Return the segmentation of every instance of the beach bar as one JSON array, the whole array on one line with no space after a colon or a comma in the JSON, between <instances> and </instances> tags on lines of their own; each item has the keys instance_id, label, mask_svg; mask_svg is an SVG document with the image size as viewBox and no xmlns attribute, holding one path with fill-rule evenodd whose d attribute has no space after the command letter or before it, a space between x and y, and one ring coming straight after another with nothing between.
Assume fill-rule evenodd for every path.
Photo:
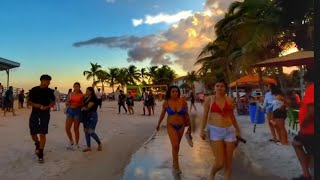
<instances>
[{"instance_id":1,"label":"beach bar","mask_svg":"<svg viewBox=\"0 0 320 180\"><path fill-rule=\"evenodd\" d=\"M20 63L5 59L0 57L0 71L6 71L7 77L7 86L6 86L8 89L9 85L10 69L11 69L15 68L20 67Z\"/></svg>"}]
</instances>

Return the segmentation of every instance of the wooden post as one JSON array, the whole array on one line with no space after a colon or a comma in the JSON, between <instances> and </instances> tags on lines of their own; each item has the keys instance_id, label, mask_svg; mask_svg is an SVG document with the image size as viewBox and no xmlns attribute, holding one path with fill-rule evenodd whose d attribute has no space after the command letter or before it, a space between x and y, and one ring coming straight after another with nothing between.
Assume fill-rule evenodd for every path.
<instances>
[{"instance_id":1,"label":"wooden post","mask_svg":"<svg viewBox=\"0 0 320 180\"><path fill-rule=\"evenodd\" d=\"M4 70L6 71L7 75L7 90L9 86L9 69Z\"/></svg>"}]
</instances>

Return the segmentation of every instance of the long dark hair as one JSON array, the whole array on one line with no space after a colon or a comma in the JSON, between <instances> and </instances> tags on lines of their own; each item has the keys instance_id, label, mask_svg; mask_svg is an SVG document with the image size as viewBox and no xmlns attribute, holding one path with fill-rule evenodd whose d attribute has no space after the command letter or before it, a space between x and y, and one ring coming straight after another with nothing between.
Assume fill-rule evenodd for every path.
<instances>
[{"instance_id":1,"label":"long dark hair","mask_svg":"<svg viewBox=\"0 0 320 180\"><path fill-rule=\"evenodd\" d=\"M92 87L87 87L87 91L88 89L91 93L91 97L96 98L97 98L95 92L94 93L94 88Z\"/></svg>"},{"instance_id":2,"label":"long dark hair","mask_svg":"<svg viewBox=\"0 0 320 180\"><path fill-rule=\"evenodd\" d=\"M224 84L224 85L226 89L226 93L228 94L228 89L229 91L227 82L223 79L220 79L216 81L214 85L214 87L217 83L221 83Z\"/></svg>"},{"instance_id":3,"label":"long dark hair","mask_svg":"<svg viewBox=\"0 0 320 180\"><path fill-rule=\"evenodd\" d=\"M175 85L171 86L170 86L167 91L166 94L166 98L167 100L171 98L171 90L175 88L178 90L178 97L180 97L180 93L181 95L180 90L178 86L173 86Z\"/></svg>"}]
</instances>

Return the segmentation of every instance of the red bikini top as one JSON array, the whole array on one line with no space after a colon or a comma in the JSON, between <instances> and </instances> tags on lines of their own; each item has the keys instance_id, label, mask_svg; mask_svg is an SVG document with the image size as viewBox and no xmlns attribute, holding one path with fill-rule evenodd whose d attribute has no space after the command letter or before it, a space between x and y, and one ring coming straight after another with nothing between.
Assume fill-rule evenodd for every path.
<instances>
[{"instance_id":1,"label":"red bikini top","mask_svg":"<svg viewBox=\"0 0 320 180\"><path fill-rule=\"evenodd\" d=\"M225 114L229 112L233 112L233 110L231 106L227 101L225 98L225 103L223 108L221 109L217 104L215 101L215 96L214 98L214 102L212 104L211 108L211 112Z\"/></svg>"}]
</instances>

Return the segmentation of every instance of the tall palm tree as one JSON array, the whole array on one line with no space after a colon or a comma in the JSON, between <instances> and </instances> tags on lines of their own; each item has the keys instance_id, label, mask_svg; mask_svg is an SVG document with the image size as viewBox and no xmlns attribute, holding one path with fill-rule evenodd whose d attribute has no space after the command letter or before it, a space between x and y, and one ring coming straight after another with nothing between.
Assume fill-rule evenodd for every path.
<instances>
[{"instance_id":1,"label":"tall palm tree","mask_svg":"<svg viewBox=\"0 0 320 180\"><path fill-rule=\"evenodd\" d=\"M135 82L140 82L140 78L141 74L140 75L138 68L137 70L136 66L132 65L130 65L127 70L128 72L128 76L130 84L134 85L137 83Z\"/></svg>"},{"instance_id":2,"label":"tall palm tree","mask_svg":"<svg viewBox=\"0 0 320 180\"><path fill-rule=\"evenodd\" d=\"M167 85L169 86L174 80L177 76L174 70L172 70L169 66L165 65L161 66L163 67L157 69L156 73L155 73L153 81L154 81L154 84L161 85Z\"/></svg>"},{"instance_id":3,"label":"tall palm tree","mask_svg":"<svg viewBox=\"0 0 320 180\"><path fill-rule=\"evenodd\" d=\"M91 66L90 70L87 70L83 72L83 75L86 76L86 79L89 80L92 78L93 82L93 86L95 86L96 78L97 74L101 73L102 72L101 67L102 69L101 65L100 65L96 63L94 64L90 62Z\"/></svg>"},{"instance_id":4,"label":"tall palm tree","mask_svg":"<svg viewBox=\"0 0 320 180\"><path fill-rule=\"evenodd\" d=\"M123 88L128 84L130 84L130 80L129 76L128 69L124 68L120 68L122 69L119 69L117 79L116 77L116 82L121 85L121 88Z\"/></svg>"},{"instance_id":5,"label":"tall palm tree","mask_svg":"<svg viewBox=\"0 0 320 180\"><path fill-rule=\"evenodd\" d=\"M109 68L109 72L108 74L109 80L108 80L110 84L110 86L112 89L113 93L115 92L114 89L114 87L117 82L117 80L119 76L119 68Z\"/></svg>"},{"instance_id":6,"label":"tall palm tree","mask_svg":"<svg viewBox=\"0 0 320 180\"><path fill-rule=\"evenodd\" d=\"M104 88L104 84L109 83L109 75L107 71L102 70L101 72L97 73L97 79L98 79L94 84L96 87L96 84L101 83L102 87L102 92L104 92L105 86Z\"/></svg>"},{"instance_id":7,"label":"tall palm tree","mask_svg":"<svg viewBox=\"0 0 320 180\"><path fill-rule=\"evenodd\" d=\"M194 90L194 81L195 83L198 79L198 76L196 72L197 71L190 71L192 72L188 72L186 77L185 78L186 82L188 83L192 90Z\"/></svg>"},{"instance_id":8,"label":"tall palm tree","mask_svg":"<svg viewBox=\"0 0 320 180\"><path fill-rule=\"evenodd\" d=\"M142 84L146 84L145 79L144 81L146 74L146 68L141 68L140 72L142 81L141 80Z\"/></svg>"},{"instance_id":9,"label":"tall palm tree","mask_svg":"<svg viewBox=\"0 0 320 180\"><path fill-rule=\"evenodd\" d=\"M147 68L148 70L149 71L145 74L148 76L148 80L149 84L152 83L154 83L155 76L157 72L158 68L158 66L152 66Z\"/></svg>"},{"instance_id":10,"label":"tall palm tree","mask_svg":"<svg viewBox=\"0 0 320 180\"><path fill-rule=\"evenodd\" d=\"M280 53L275 46L278 42L276 37L280 36L279 34L281 25L280 20L280 10L276 1L264 0L245 0L242 2L235 2L230 5L228 11L223 19L218 22L215 26L217 37L215 41L207 45L199 55L197 63L201 63L206 69L211 67L218 66L224 67L225 76L228 81L230 81L237 77L232 76L234 74L238 76L242 73L249 73L253 69L251 65L266 58L271 55L276 56Z\"/></svg>"}]
</instances>

